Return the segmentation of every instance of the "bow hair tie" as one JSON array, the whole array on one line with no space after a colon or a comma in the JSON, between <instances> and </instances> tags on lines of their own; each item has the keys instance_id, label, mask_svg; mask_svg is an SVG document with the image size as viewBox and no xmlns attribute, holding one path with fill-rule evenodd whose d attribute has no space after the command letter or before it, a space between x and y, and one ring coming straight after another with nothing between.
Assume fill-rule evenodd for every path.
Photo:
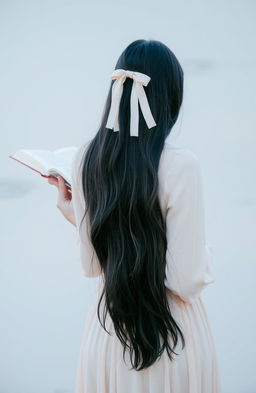
<instances>
[{"instance_id":1,"label":"bow hair tie","mask_svg":"<svg viewBox=\"0 0 256 393\"><path fill-rule=\"evenodd\" d=\"M127 77L132 78L133 82L130 101L130 136L134 136L138 137L139 123L139 105L140 103L141 110L147 125L149 129L157 125L155 122L150 109L146 94L144 90L143 86L147 86L151 78L148 75L138 72L120 69L116 69L112 74L111 79L116 79L112 86L112 90L111 105L106 126L106 128L113 129L116 131L120 131L118 118L120 103L121 99L123 90L123 84Z\"/></svg>"}]
</instances>

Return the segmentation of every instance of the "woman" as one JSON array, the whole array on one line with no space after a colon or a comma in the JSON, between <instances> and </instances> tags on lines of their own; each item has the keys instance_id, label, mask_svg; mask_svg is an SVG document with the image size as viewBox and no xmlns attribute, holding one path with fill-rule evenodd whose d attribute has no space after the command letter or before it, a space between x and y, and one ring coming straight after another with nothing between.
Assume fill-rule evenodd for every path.
<instances>
[{"instance_id":1,"label":"woman","mask_svg":"<svg viewBox=\"0 0 256 393\"><path fill-rule=\"evenodd\" d=\"M188 149L167 143L166 139L177 119L183 98L183 70L173 52L164 44L155 40L136 40L125 49L118 60L114 71L100 127L94 138L80 147L73 161L72 174L72 198L62 179L50 182L58 187L58 207L68 221L76 226L83 272L86 277L100 277L98 290L86 320L78 365L76 393L138 393L142 392L159 393L220 393L220 386L215 347L205 308L200 296L203 289L216 278L212 265L212 255L205 239L205 223L202 178L199 160L195 154Z\"/></svg>"}]
</instances>

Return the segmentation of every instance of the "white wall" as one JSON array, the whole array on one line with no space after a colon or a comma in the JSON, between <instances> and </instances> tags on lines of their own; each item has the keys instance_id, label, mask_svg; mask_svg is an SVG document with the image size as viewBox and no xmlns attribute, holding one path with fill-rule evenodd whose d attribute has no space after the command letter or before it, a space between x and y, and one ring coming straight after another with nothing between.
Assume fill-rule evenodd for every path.
<instances>
[{"instance_id":1,"label":"white wall","mask_svg":"<svg viewBox=\"0 0 256 393\"><path fill-rule=\"evenodd\" d=\"M249 0L203 1L107 1L103 2L67 1L1 0L0 5L0 121L1 138L0 149L1 262L0 293L1 332L0 341L0 393L70 393L74 391L76 365L84 321L97 281L82 277L76 246L74 228L64 219L56 208L57 190L42 178L15 163L7 156L21 148L38 148L53 149L64 146L79 145L94 135L97 130L115 62L123 49L132 41L139 38L159 39L172 48L183 65L185 73L185 97L179 121L175 129L176 142L191 148L200 158L204 174L207 236L215 248L215 261L217 281L206 289L203 295L208 311L219 356L223 393L256 393L255 360L255 246L256 191L255 176L255 50L255 3Z\"/></svg>"}]
</instances>

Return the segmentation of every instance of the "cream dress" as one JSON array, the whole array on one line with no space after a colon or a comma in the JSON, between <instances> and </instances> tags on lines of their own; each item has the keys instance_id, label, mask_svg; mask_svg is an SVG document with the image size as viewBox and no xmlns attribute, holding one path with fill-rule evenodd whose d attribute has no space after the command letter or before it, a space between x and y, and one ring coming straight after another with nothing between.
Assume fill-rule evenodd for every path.
<instances>
[{"instance_id":1,"label":"cream dress","mask_svg":"<svg viewBox=\"0 0 256 393\"><path fill-rule=\"evenodd\" d=\"M83 226L81 237L76 229L81 272L87 277L99 276L99 284L85 322L77 368L75 393L220 393L220 382L218 364L213 336L203 301L200 295L202 290L215 280L215 272L212 263L212 250L205 238L205 219L202 175L199 161L196 155L189 149L165 142L158 169L159 183L159 198L162 212L166 222L168 245L166 255L166 275L165 284L172 313L184 334L186 345L182 351L180 340L175 350L178 354L174 361L170 361L165 351L159 360L148 368L138 371L131 369L128 352L124 362L122 353L123 347L114 333L112 321L107 317L107 328L112 334L107 334L99 323L96 308L103 283L98 260L89 238L87 223ZM81 157L89 141L80 147L73 160L72 173L72 196L76 222L80 223L85 207L80 179L80 169Z\"/></svg>"}]
</instances>

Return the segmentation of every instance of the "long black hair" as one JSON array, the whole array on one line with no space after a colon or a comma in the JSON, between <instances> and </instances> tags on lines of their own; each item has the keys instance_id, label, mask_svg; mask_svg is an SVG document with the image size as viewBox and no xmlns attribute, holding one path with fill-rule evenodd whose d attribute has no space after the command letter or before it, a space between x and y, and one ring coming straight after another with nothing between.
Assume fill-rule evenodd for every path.
<instances>
[{"instance_id":1,"label":"long black hair","mask_svg":"<svg viewBox=\"0 0 256 393\"><path fill-rule=\"evenodd\" d=\"M122 69L140 72L150 76L151 80L144 89L146 93L151 111L156 123L155 127L149 129L139 108L139 137L130 137L130 97L133 80L126 77L119 112L119 132L114 132L106 127L111 101L111 90L114 80L110 81L110 86L100 126L97 133L90 143L82 161L82 181L86 210L90 226L90 237L102 269L104 280L103 290L98 303L97 314L101 324L107 332L105 323L107 312L113 321L115 332L123 346L123 357L129 348L132 368L140 370L153 364L166 349L171 361L180 334L183 348L185 341L181 330L171 313L164 283L165 274L167 242L165 220L161 211L158 196L158 167L165 140L176 122L183 97L183 70L174 53L161 41L140 39L130 43L118 59L115 69ZM100 314L100 305L104 298L103 319Z\"/></svg>"}]
</instances>

